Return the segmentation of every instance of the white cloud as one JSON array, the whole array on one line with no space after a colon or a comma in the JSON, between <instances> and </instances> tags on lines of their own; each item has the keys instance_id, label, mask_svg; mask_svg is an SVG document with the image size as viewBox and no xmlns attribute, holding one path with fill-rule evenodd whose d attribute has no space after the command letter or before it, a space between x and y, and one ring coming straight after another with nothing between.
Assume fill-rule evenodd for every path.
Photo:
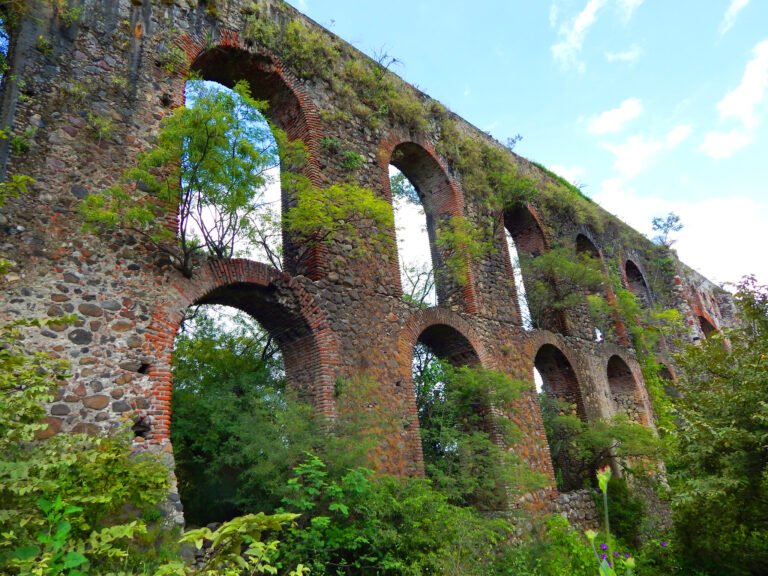
<instances>
[{"instance_id":1,"label":"white cloud","mask_svg":"<svg viewBox=\"0 0 768 576\"><path fill-rule=\"evenodd\" d=\"M727 132L711 131L707 133L703 142L699 148L699 150L714 159L723 159L731 156L741 149L752 143L752 137L749 132L739 129L734 129Z\"/></svg>"},{"instance_id":2,"label":"white cloud","mask_svg":"<svg viewBox=\"0 0 768 576\"><path fill-rule=\"evenodd\" d=\"M753 50L753 57L746 65L740 84L720 101L717 106L721 120L734 118L740 120L746 128L754 128L759 122L755 109L759 106L765 97L768 86L768 40L764 40L756 45Z\"/></svg>"},{"instance_id":3,"label":"white cloud","mask_svg":"<svg viewBox=\"0 0 768 576\"><path fill-rule=\"evenodd\" d=\"M627 50L618 52L604 52L605 59L609 62L632 62L638 59L641 54L640 46L634 45Z\"/></svg>"},{"instance_id":4,"label":"white cloud","mask_svg":"<svg viewBox=\"0 0 768 576\"><path fill-rule=\"evenodd\" d=\"M690 135L692 131L692 125L678 125L671 130L665 137L666 148L670 149L676 147L686 140Z\"/></svg>"},{"instance_id":5,"label":"white cloud","mask_svg":"<svg viewBox=\"0 0 768 576\"><path fill-rule=\"evenodd\" d=\"M643 135L634 135L621 144L604 144L604 147L614 154L615 158L613 168L625 179L633 178L649 167L660 153L674 149L689 137L693 128L689 125L678 125L671 130L662 138L649 138Z\"/></svg>"},{"instance_id":6,"label":"white cloud","mask_svg":"<svg viewBox=\"0 0 768 576\"><path fill-rule=\"evenodd\" d=\"M698 150L714 159L728 158L754 141L754 132L761 122L761 117L759 113L768 93L768 38L756 45L753 50L753 56L746 66L739 85L724 96L717 105L720 121L737 121L741 126L727 130L714 130L708 132Z\"/></svg>"},{"instance_id":7,"label":"white cloud","mask_svg":"<svg viewBox=\"0 0 768 576\"><path fill-rule=\"evenodd\" d=\"M575 185L580 184L585 171L582 167L574 166L570 166L570 167L554 164L548 166L548 169L554 173L564 178L571 183Z\"/></svg>"},{"instance_id":8,"label":"white cloud","mask_svg":"<svg viewBox=\"0 0 768 576\"><path fill-rule=\"evenodd\" d=\"M587 5L573 20L560 26L558 33L560 41L550 47L554 58L566 69L573 67L580 71L584 70L584 64L579 58L587 32L597 20L598 12L605 6L606 0L588 0Z\"/></svg>"},{"instance_id":9,"label":"white cloud","mask_svg":"<svg viewBox=\"0 0 768 576\"><path fill-rule=\"evenodd\" d=\"M625 100L616 108L604 112L590 121L587 127L588 132L598 135L619 132L632 120L636 118L642 113L643 109L641 101L636 98L630 98Z\"/></svg>"},{"instance_id":10,"label":"white cloud","mask_svg":"<svg viewBox=\"0 0 768 576\"><path fill-rule=\"evenodd\" d=\"M549 21L550 27L555 28L559 20L559 6L555 4L551 4L549 11Z\"/></svg>"},{"instance_id":11,"label":"white cloud","mask_svg":"<svg viewBox=\"0 0 768 576\"><path fill-rule=\"evenodd\" d=\"M669 200L671 196L642 197L620 178L603 181L599 193L593 197L600 205L643 233L652 236L651 218L673 212L679 215L684 226L681 232L677 233L676 249L682 261L716 282L733 282L747 274L754 273L762 283L768 282L768 259L755 259L753 250L735 250L724 238L738 238L742 245L761 246L764 242L765 223L768 219L768 201L758 201L735 193L725 198L715 198L698 201Z\"/></svg>"},{"instance_id":12,"label":"white cloud","mask_svg":"<svg viewBox=\"0 0 768 576\"><path fill-rule=\"evenodd\" d=\"M725 13L718 32L722 35L726 34L733 26L739 13L749 4L750 0L731 0L731 1Z\"/></svg>"},{"instance_id":13,"label":"white cloud","mask_svg":"<svg viewBox=\"0 0 768 576\"><path fill-rule=\"evenodd\" d=\"M629 22L637 9L643 4L645 0L618 0L618 7L620 11L625 22Z\"/></svg>"}]
</instances>

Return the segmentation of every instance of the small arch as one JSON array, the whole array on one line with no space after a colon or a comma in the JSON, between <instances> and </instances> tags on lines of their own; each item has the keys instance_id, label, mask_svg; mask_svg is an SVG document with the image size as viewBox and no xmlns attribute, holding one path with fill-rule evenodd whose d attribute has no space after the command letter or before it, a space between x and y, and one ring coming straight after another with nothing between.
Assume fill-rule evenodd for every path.
<instances>
[{"instance_id":1,"label":"small arch","mask_svg":"<svg viewBox=\"0 0 768 576\"><path fill-rule=\"evenodd\" d=\"M565 402L572 406L575 414L582 420L586 420L587 418L579 383L571 363L559 348L551 344L544 344L538 351L535 357L534 366L542 378L544 393L552 397Z\"/></svg>"},{"instance_id":2,"label":"small arch","mask_svg":"<svg viewBox=\"0 0 768 576\"><path fill-rule=\"evenodd\" d=\"M585 469L583 461L573 451L569 442L573 424L563 425L565 416L576 416L585 423L587 418L579 382L572 364L559 347L548 343L539 348L534 361L534 379L538 375L542 382L542 390L539 397L553 467L559 490L566 492L582 488L589 482L589 471Z\"/></svg>"},{"instance_id":3,"label":"small arch","mask_svg":"<svg viewBox=\"0 0 768 576\"><path fill-rule=\"evenodd\" d=\"M575 243L576 255L585 254L597 261L601 261L601 254L595 243L583 233L579 233L576 238Z\"/></svg>"},{"instance_id":4,"label":"small arch","mask_svg":"<svg viewBox=\"0 0 768 576\"><path fill-rule=\"evenodd\" d=\"M551 285L553 290L558 290L554 278L537 278L532 262L549 248L537 215L533 206L521 204L504 211L502 217L506 242L504 246L514 283L521 324L526 329L539 328L561 333L566 333L566 321L562 310L543 310L537 307L537 292L532 292L530 302L527 288L535 287L538 281Z\"/></svg>"},{"instance_id":5,"label":"small arch","mask_svg":"<svg viewBox=\"0 0 768 576\"><path fill-rule=\"evenodd\" d=\"M610 392L616 413L624 412L631 421L641 424L648 424L648 419L640 393L638 383L629 365L618 355L612 355L607 364L607 378Z\"/></svg>"},{"instance_id":6,"label":"small arch","mask_svg":"<svg viewBox=\"0 0 768 576\"><path fill-rule=\"evenodd\" d=\"M650 291L644 276L639 267L631 260L626 260L624 268L627 288L634 294L642 307L648 308L651 302Z\"/></svg>"},{"instance_id":7,"label":"small arch","mask_svg":"<svg viewBox=\"0 0 768 576\"><path fill-rule=\"evenodd\" d=\"M508 230L513 239L518 250L523 252L531 257L535 257L543 253L547 248L547 243L541 226L530 205L518 205L513 208L505 211L503 216L505 228Z\"/></svg>"},{"instance_id":8,"label":"small arch","mask_svg":"<svg viewBox=\"0 0 768 576\"><path fill-rule=\"evenodd\" d=\"M719 331L717 329L709 319L702 315L697 316L699 327L705 338L709 338L713 335Z\"/></svg>"},{"instance_id":9,"label":"small arch","mask_svg":"<svg viewBox=\"0 0 768 576\"><path fill-rule=\"evenodd\" d=\"M462 282L450 276L445 265L446 254L436 245L440 227L447 224L452 217L459 216L463 213L463 199L456 184L448 175L448 171L438 158L431 145L397 138L382 144L380 155L381 168L386 180L384 188L388 199L392 200L388 166L392 165L404 175L414 188L424 210L430 252L435 278L435 284L438 304L442 306L460 304L465 311L472 312L477 308L472 278L471 270L466 271L467 276ZM400 277L399 262L397 273L392 275L397 281Z\"/></svg>"}]
</instances>

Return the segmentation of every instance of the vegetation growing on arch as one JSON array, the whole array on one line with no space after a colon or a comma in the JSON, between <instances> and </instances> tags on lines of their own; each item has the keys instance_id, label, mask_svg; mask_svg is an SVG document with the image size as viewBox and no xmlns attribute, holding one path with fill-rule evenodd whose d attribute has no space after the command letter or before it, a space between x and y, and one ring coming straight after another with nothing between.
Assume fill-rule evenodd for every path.
<instances>
[{"instance_id":1,"label":"vegetation growing on arch","mask_svg":"<svg viewBox=\"0 0 768 576\"><path fill-rule=\"evenodd\" d=\"M136 166L126 172L120 184L86 198L80 207L89 228L104 231L118 228L139 235L171 260L172 264L190 278L200 257L229 258L237 254L237 247L260 246L274 266L280 263L279 249L269 241L276 236L274 216L265 218L259 203L269 179L267 172L281 161L285 165L301 167L307 159L303 142L289 140L283 131L261 122L261 114L266 108L266 103L253 100L246 82L241 81L230 91L213 88L209 84L194 80L188 83L194 104L178 108L163 123L155 146L139 156ZM282 227L296 238L300 246L299 260L307 256L314 246L332 241L341 235L362 249L381 246L384 232L392 223L388 205L369 190L350 184L338 184L323 188L316 187L303 175L284 173L282 177L283 188L293 199L292 207L283 215ZM177 230L170 227L168 217L177 209ZM270 130L278 146L271 145ZM361 241L365 236L370 241L365 247Z\"/></svg>"}]
</instances>

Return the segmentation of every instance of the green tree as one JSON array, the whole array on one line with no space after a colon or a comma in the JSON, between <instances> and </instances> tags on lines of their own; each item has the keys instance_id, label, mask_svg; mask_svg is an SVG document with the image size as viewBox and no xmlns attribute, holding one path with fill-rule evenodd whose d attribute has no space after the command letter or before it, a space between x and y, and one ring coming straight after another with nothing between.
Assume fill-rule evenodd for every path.
<instances>
[{"instance_id":1,"label":"green tree","mask_svg":"<svg viewBox=\"0 0 768 576\"><path fill-rule=\"evenodd\" d=\"M764 575L768 569L768 287L759 285L752 276L739 283L735 297L741 321L737 327L707 339L676 357L681 369L681 376L675 384L681 395L676 402L676 414L678 422L676 451L669 464L673 486L673 504L679 543L689 563L714 575Z\"/></svg>"},{"instance_id":2,"label":"green tree","mask_svg":"<svg viewBox=\"0 0 768 576\"><path fill-rule=\"evenodd\" d=\"M265 185L269 183L268 169L278 166L281 154L287 165L300 164L303 157L303 144L290 142L282 131L265 123L261 117L267 105L252 98L246 81L237 82L231 91L201 80L190 80L187 84L187 98L193 103L188 107L180 107L164 120L155 145L139 157L136 166L126 172L122 183L86 199L82 208L89 223L122 228L142 235L170 257L174 265L188 276L192 273L194 255L200 252L219 258L232 257L238 242L254 236L255 213L259 208ZM177 208L178 230L169 229L163 214ZM149 192L154 202L138 202L135 186Z\"/></svg>"},{"instance_id":3,"label":"green tree","mask_svg":"<svg viewBox=\"0 0 768 576\"><path fill-rule=\"evenodd\" d=\"M664 218L655 216L652 220L652 227L653 231L658 233L652 240L657 244L664 247L669 248L677 241L669 236L674 232L678 232L683 229L683 225L680 221L680 216L671 212Z\"/></svg>"},{"instance_id":4,"label":"green tree","mask_svg":"<svg viewBox=\"0 0 768 576\"><path fill-rule=\"evenodd\" d=\"M476 368L464 367L456 368L436 358L426 346L418 344L415 351L414 378L425 471L437 489L445 494L451 503L486 510L506 509L509 494L520 493L538 486L541 479L530 471L527 466L511 452L501 448L515 443L519 436L519 430L509 419L501 415L509 410L524 385L498 372Z\"/></svg>"},{"instance_id":5,"label":"green tree","mask_svg":"<svg viewBox=\"0 0 768 576\"><path fill-rule=\"evenodd\" d=\"M0 420L3 424L0 435L0 571L4 574L34 574L49 575L86 573L87 568L132 567L132 555L141 544L153 548L143 539L148 529L137 512L158 513L157 507L168 492L168 470L158 459L149 454L133 455L130 449L130 433L124 429L109 435L58 434L43 441L36 436L47 427L43 403L53 401L53 391L66 375L66 364L43 353L29 353L22 339L22 331L44 326L45 322L22 321L0 327ZM144 560L152 556L145 548ZM129 506L134 512L127 515Z\"/></svg>"},{"instance_id":6,"label":"green tree","mask_svg":"<svg viewBox=\"0 0 768 576\"><path fill-rule=\"evenodd\" d=\"M303 460L305 451L317 449L320 436L312 405L298 396L286 383L280 352L269 335L252 319L243 313L225 315L221 309L204 306L197 308L175 341L173 370L174 374L172 436L177 474L187 522L197 525L230 519L240 514L273 511L279 504L292 468Z\"/></svg>"}]
</instances>

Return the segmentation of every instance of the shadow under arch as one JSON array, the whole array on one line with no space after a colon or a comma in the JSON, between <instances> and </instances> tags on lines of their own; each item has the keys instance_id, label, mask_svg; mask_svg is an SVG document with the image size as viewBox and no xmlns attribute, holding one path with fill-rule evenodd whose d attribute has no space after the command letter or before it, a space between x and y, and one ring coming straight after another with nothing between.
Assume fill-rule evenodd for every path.
<instances>
[{"instance_id":1,"label":"shadow under arch","mask_svg":"<svg viewBox=\"0 0 768 576\"><path fill-rule=\"evenodd\" d=\"M624 412L631 421L646 426L650 425L650 418L641 393L640 383L627 362L618 355L615 354L609 358L606 367L607 381L616 414Z\"/></svg>"},{"instance_id":2,"label":"shadow under arch","mask_svg":"<svg viewBox=\"0 0 768 576\"><path fill-rule=\"evenodd\" d=\"M439 157L431 144L395 137L382 143L379 150L379 162L387 199L392 203L392 192L390 188L388 166L393 165L409 180L417 192L425 213L438 302L441 306L460 305L463 310L470 313L477 310L477 302L471 268L466 270L467 278L463 284L452 278L445 265L446 253L436 246L440 227L447 224L453 216L463 216L464 202L463 196L456 182L449 175L449 171ZM393 276L401 292L399 269L393 271Z\"/></svg>"},{"instance_id":3,"label":"shadow under arch","mask_svg":"<svg viewBox=\"0 0 768 576\"><path fill-rule=\"evenodd\" d=\"M542 377L544 393L559 400L564 401L571 405L580 419L587 421L587 415L582 395L581 387L575 370L571 361L559 346L549 343L544 343L538 350L534 359L534 367Z\"/></svg>"},{"instance_id":4,"label":"shadow under arch","mask_svg":"<svg viewBox=\"0 0 768 576\"><path fill-rule=\"evenodd\" d=\"M315 106L296 78L289 73L276 57L263 50L250 50L237 45L202 46L195 44L194 54L189 63L189 71L196 73L204 80L216 82L229 88L242 79L247 81L254 98L269 103L265 115L273 125L284 131L290 141L300 141L305 144L308 154L305 164L292 166L281 157L281 172L291 172L303 175L315 186L321 186L325 179L318 163L320 118ZM311 247L306 254L302 254L299 245L283 230L284 268L295 275L303 274L313 279L319 279L325 272L324 252L321 247ZM282 184L281 206L284 213L292 206L292 198L284 178Z\"/></svg>"},{"instance_id":5,"label":"shadow under arch","mask_svg":"<svg viewBox=\"0 0 768 576\"><path fill-rule=\"evenodd\" d=\"M629 291L633 293L643 308L649 308L652 302L650 289L643 273L638 265L631 259L627 259L624 264L624 276L626 285Z\"/></svg>"},{"instance_id":6,"label":"shadow under arch","mask_svg":"<svg viewBox=\"0 0 768 576\"><path fill-rule=\"evenodd\" d=\"M568 349L556 343L548 342L540 345L534 359L534 369L540 375L542 382L542 391L539 395L539 404L550 450L550 456L558 487L562 493L583 488L589 481L589 472L579 454L571 444L575 426L571 423L564 425L561 417L575 416L584 423L588 420L582 394L581 386Z\"/></svg>"},{"instance_id":7,"label":"shadow under arch","mask_svg":"<svg viewBox=\"0 0 768 576\"><path fill-rule=\"evenodd\" d=\"M317 412L331 418L336 414L333 396L335 376L340 357L338 344L323 313L310 294L291 276L262 263L241 259L209 261L198 271L192 281L177 280L174 285L177 297L157 308L152 315L152 321L147 330L145 351L154 361L147 371L151 381L149 409L146 414L151 429L147 437L153 443L164 443L170 438L172 374L171 369L174 339L185 312L189 306L197 304L220 304L234 307L254 317L276 341L283 355L287 381L313 403Z\"/></svg>"}]
</instances>

